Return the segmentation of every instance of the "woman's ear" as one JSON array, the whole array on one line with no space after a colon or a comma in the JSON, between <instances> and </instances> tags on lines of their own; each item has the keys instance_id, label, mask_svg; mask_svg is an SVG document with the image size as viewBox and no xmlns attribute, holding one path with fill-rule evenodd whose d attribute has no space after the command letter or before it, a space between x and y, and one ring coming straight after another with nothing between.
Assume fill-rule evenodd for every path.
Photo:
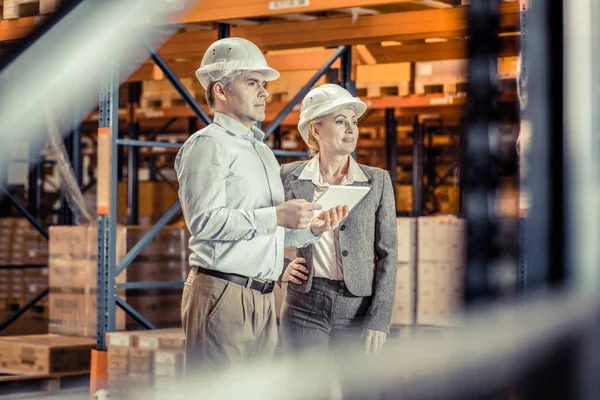
<instances>
[{"instance_id":1,"label":"woman's ear","mask_svg":"<svg viewBox=\"0 0 600 400\"><path fill-rule=\"evenodd\" d=\"M320 134L318 131L318 124L314 124L310 126L309 134L312 135L315 140L321 139L320 138Z\"/></svg>"},{"instance_id":2,"label":"woman's ear","mask_svg":"<svg viewBox=\"0 0 600 400\"><path fill-rule=\"evenodd\" d=\"M217 82L212 88L215 98L218 98L223 101L226 101L225 91L225 87L219 82Z\"/></svg>"}]
</instances>

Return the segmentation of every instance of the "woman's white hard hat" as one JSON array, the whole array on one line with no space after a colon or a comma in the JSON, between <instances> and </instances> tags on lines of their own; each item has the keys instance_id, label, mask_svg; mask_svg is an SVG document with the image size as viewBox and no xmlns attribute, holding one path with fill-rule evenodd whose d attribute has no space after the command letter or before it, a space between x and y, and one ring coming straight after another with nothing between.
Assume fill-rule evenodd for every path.
<instances>
[{"instance_id":1,"label":"woman's white hard hat","mask_svg":"<svg viewBox=\"0 0 600 400\"><path fill-rule=\"evenodd\" d=\"M278 79L280 76L279 72L269 67L263 54L257 46L247 39L233 37L221 39L215 42L208 48L203 57L200 67L196 72L196 76L205 90L211 82L218 81L227 76L241 72L248 71L254 71L262 73L266 81L272 81Z\"/></svg>"},{"instance_id":2,"label":"woman's white hard hat","mask_svg":"<svg viewBox=\"0 0 600 400\"><path fill-rule=\"evenodd\" d=\"M367 104L362 101L358 98L351 95L347 90L336 84L325 84L309 91L302 102L298 128L304 141L308 144L309 132L309 123L315 119L343 109L351 109L355 111L357 118L363 115L367 108Z\"/></svg>"}]
</instances>

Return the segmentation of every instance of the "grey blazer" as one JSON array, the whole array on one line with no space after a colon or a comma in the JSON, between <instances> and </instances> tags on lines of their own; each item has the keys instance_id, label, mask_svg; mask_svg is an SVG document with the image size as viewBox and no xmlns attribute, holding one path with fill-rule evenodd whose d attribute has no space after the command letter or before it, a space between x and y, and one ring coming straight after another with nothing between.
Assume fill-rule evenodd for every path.
<instances>
[{"instance_id":1,"label":"grey blazer","mask_svg":"<svg viewBox=\"0 0 600 400\"><path fill-rule=\"evenodd\" d=\"M397 270L397 235L395 203L390 175L386 170L358 164L367 178L368 182L355 182L352 186L370 186L371 190L351 212L344 222L338 228L340 247L342 251L342 258L345 284L350 292L356 296L367 297L372 296L372 302L365 318L363 328L389 332L395 295ZM281 175L285 191L285 200L300 199L312 201L314 194L314 186L310 180L297 180L308 161L300 161L281 166ZM308 280L300 285L289 282L288 287L300 293L310 292L314 275L313 260L313 244L304 248L297 249L298 256L306 260L309 273Z\"/></svg>"}]
</instances>

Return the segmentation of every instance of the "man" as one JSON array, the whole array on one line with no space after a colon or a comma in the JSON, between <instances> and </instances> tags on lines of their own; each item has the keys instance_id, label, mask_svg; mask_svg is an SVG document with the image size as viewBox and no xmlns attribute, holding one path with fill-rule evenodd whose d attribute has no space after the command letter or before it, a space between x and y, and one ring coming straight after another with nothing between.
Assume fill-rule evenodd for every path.
<instances>
[{"instance_id":1,"label":"man","mask_svg":"<svg viewBox=\"0 0 600 400\"><path fill-rule=\"evenodd\" d=\"M347 209L338 207L323 213L313 220L314 213L320 206L301 200L285 201L278 163L272 152L263 142L264 133L254 125L265 118L266 82L277 79L280 74L268 66L262 52L250 41L239 38L226 38L213 43L206 52L196 75L206 92L207 105L214 111L214 122L190 137L179 151L174 165L180 186L179 195L186 224L191 233L190 243L192 268L184 287L182 303L182 319L187 341L188 367L225 365L273 355L277 341L273 288L283 269L283 247L302 247L318 241L321 232L333 230L347 213Z\"/></svg>"}]
</instances>

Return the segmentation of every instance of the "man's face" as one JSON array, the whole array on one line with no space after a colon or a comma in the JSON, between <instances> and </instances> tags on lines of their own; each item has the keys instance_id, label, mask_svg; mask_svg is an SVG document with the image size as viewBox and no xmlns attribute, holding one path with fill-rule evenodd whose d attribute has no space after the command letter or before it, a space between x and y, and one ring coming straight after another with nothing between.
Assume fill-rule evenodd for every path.
<instances>
[{"instance_id":1,"label":"man's face","mask_svg":"<svg viewBox=\"0 0 600 400\"><path fill-rule=\"evenodd\" d=\"M225 92L226 102L226 107L230 115L235 117L241 123L248 127L250 127L258 121L263 121L265 118L265 113L266 99L269 95L266 89L266 82L262 74L258 72L244 72L234 78L231 88Z\"/></svg>"}]
</instances>

